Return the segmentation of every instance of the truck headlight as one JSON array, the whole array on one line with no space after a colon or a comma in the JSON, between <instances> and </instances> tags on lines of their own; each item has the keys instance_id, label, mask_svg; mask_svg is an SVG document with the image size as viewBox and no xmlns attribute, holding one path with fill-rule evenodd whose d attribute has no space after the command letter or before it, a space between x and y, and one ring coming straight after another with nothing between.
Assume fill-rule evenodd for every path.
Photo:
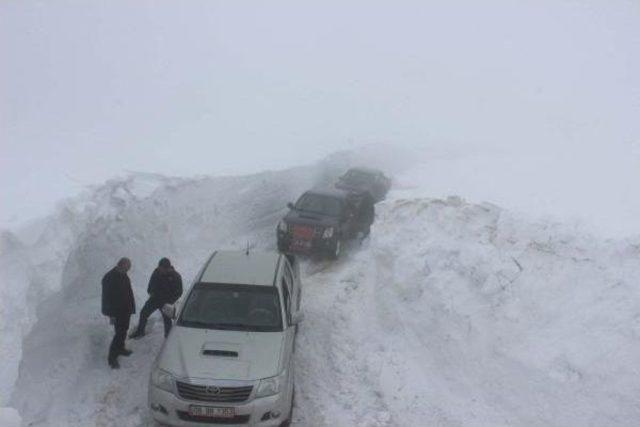
<instances>
[{"instance_id":1,"label":"truck headlight","mask_svg":"<svg viewBox=\"0 0 640 427\"><path fill-rule=\"evenodd\" d=\"M278 224L278 231L282 232L286 232L288 231L288 227L286 222L283 220L281 220Z\"/></svg>"},{"instance_id":2,"label":"truck headlight","mask_svg":"<svg viewBox=\"0 0 640 427\"><path fill-rule=\"evenodd\" d=\"M334 232L334 228L333 227L329 227L325 229L322 236L323 239L329 239L332 237L333 237Z\"/></svg>"},{"instance_id":3,"label":"truck headlight","mask_svg":"<svg viewBox=\"0 0 640 427\"><path fill-rule=\"evenodd\" d=\"M283 389L286 378L287 371L285 369L282 373L277 376L264 379L260 380L256 394L256 398L271 396L280 393Z\"/></svg>"},{"instance_id":4,"label":"truck headlight","mask_svg":"<svg viewBox=\"0 0 640 427\"><path fill-rule=\"evenodd\" d=\"M157 368L152 371L151 378L151 383L156 387L171 393L174 393L175 387L175 380L173 376L169 373L161 369Z\"/></svg>"}]
</instances>

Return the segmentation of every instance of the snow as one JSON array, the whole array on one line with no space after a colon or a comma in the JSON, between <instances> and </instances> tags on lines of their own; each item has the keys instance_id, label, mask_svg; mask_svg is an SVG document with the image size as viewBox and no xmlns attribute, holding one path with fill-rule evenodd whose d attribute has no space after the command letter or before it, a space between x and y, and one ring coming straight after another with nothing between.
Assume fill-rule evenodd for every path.
<instances>
[{"instance_id":1,"label":"snow","mask_svg":"<svg viewBox=\"0 0 640 427\"><path fill-rule=\"evenodd\" d=\"M303 426L381 426L404 425L463 426L628 426L640 423L640 377L635 363L640 357L640 293L634 282L640 271L640 241L635 237L609 239L574 221L551 220L540 211L526 213L481 201L482 193L470 191L470 202L458 196L447 197L444 181L428 180L426 166L383 151L366 156L341 152L318 164L249 176L187 179L141 174L112 180L67 203L54 214L25 230L2 233L0 260L0 356L0 425L24 425L113 426L153 425L145 403L149 369L164 340L158 314L151 317L146 338L128 343L134 355L121 359L122 370L110 371L105 361L112 330L100 312L100 277L123 255L133 259L131 276L139 310L145 300L147 279L160 257L169 256L188 284L211 251L219 248L274 247L274 229L288 202L310 186L329 181L349 165L364 163L382 166L395 176L396 187L378 207L372 237L361 246L353 245L339 262L306 262L303 266L305 319L299 332L296 353L296 405L293 424Z\"/></svg>"},{"instance_id":2,"label":"snow","mask_svg":"<svg viewBox=\"0 0 640 427\"><path fill-rule=\"evenodd\" d=\"M307 319L299 346L299 415L304 425L314 425L322 413L321 425L350 425L533 426L634 425L640 418L640 410L634 400L640 390L639 377L633 361L639 357L638 328L640 293L633 283L639 266L637 246L623 242L600 242L587 235L577 236L559 224L528 223L494 206L469 204L458 198L390 200L381 207L371 242L342 263L308 277L305 296Z\"/></svg>"},{"instance_id":3,"label":"snow","mask_svg":"<svg viewBox=\"0 0 640 427\"><path fill-rule=\"evenodd\" d=\"M397 177L396 188L401 192L407 189L407 197L446 197L453 194L463 195L470 200L478 202L490 201L504 208L524 214L534 220L541 217L568 223L578 223L582 227L602 236L622 238L631 234L640 235L640 200L635 195L633 183L640 179L640 152L638 144L611 144L598 149L586 147L558 147L552 150L542 149L516 150L476 150L468 149L432 150L421 167L414 167Z\"/></svg>"},{"instance_id":4,"label":"snow","mask_svg":"<svg viewBox=\"0 0 640 427\"><path fill-rule=\"evenodd\" d=\"M7 427L19 427L21 424L21 419L18 413L15 409L9 408L0 408L0 425Z\"/></svg>"}]
</instances>

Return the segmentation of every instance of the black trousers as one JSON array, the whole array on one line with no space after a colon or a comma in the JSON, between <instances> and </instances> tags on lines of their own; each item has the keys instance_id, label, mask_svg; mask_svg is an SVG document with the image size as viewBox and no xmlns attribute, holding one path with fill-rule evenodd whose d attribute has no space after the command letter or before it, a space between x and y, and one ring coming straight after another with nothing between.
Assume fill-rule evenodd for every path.
<instances>
[{"instance_id":1,"label":"black trousers","mask_svg":"<svg viewBox=\"0 0 640 427\"><path fill-rule=\"evenodd\" d=\"M167 303L151 296L146 302L140 313L139 323L138 324L137 331L143 333L145 329L147 321L149 317L154 311L159 310ZM165 337L168 335L172 326L172 319L161 312L163 319L164 325Z\"/></svg>"},{"instance_id":2,"label":"black trousers","mask_svg":"<svg viewBox=\"0 0 640 427\"><path fill-rule=\"evenodd\" d=\"M110 364L116 361L118 357L125 348L125 341L127 333L129 328L130 322L130 313L125 315L120 315L115 317L114 327L115 333L109 349L108 361Z\"/></svg>"}]
</instances>

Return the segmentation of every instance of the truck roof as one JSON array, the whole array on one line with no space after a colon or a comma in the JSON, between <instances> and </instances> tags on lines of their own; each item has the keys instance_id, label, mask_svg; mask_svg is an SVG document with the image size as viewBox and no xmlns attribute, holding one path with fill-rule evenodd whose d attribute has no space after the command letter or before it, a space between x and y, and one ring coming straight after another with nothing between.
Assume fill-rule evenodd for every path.
<instances>
[{"instance_id":1,"label":"truck roof","mask_svg":"<svg viewBox=\"0 0 640 427\"><path fill-rule=\"evenodd\" d=\"M352 171L355 172L359 172L368 174L372 174L376 175L381 173L381 171L377 169L368 167L353 167L348 170L347 173Z\"/></svg>"},{"instance_id":2,"label":"truck roof","mask_svg":"<svg viewBox=\"0 0 640 427\"><path fill-rule=\"evenodd\" d=\"M281 255L274 251L225 251L217 251L212 255L199 280L201 283L273 286L276 272Z\"/></svg>"}]
</instances>

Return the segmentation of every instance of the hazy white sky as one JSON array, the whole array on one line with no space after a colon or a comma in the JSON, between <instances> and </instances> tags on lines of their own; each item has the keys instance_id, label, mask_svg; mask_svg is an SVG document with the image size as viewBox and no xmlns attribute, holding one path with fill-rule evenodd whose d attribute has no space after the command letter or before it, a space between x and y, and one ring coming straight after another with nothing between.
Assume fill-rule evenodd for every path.
<instances>
[{"instance_id":1,"label":"hazy white sky","mask_svg":"<svg viewBox=\"0 0 640 427\"><path fill-rule=\"evenodd\" d=\"M321 1L317 2L281 1L60 1L3 0L0 4L0 223L43 213L57 199L128 169L181 175L241 173L314 160L336 149L374 142L420 145L455 143L477 148L500 147L516 150L552 150L558 147L605 149L640 142L640 3L636 0L566 1Z\"/></svg>"}]
</instances>

